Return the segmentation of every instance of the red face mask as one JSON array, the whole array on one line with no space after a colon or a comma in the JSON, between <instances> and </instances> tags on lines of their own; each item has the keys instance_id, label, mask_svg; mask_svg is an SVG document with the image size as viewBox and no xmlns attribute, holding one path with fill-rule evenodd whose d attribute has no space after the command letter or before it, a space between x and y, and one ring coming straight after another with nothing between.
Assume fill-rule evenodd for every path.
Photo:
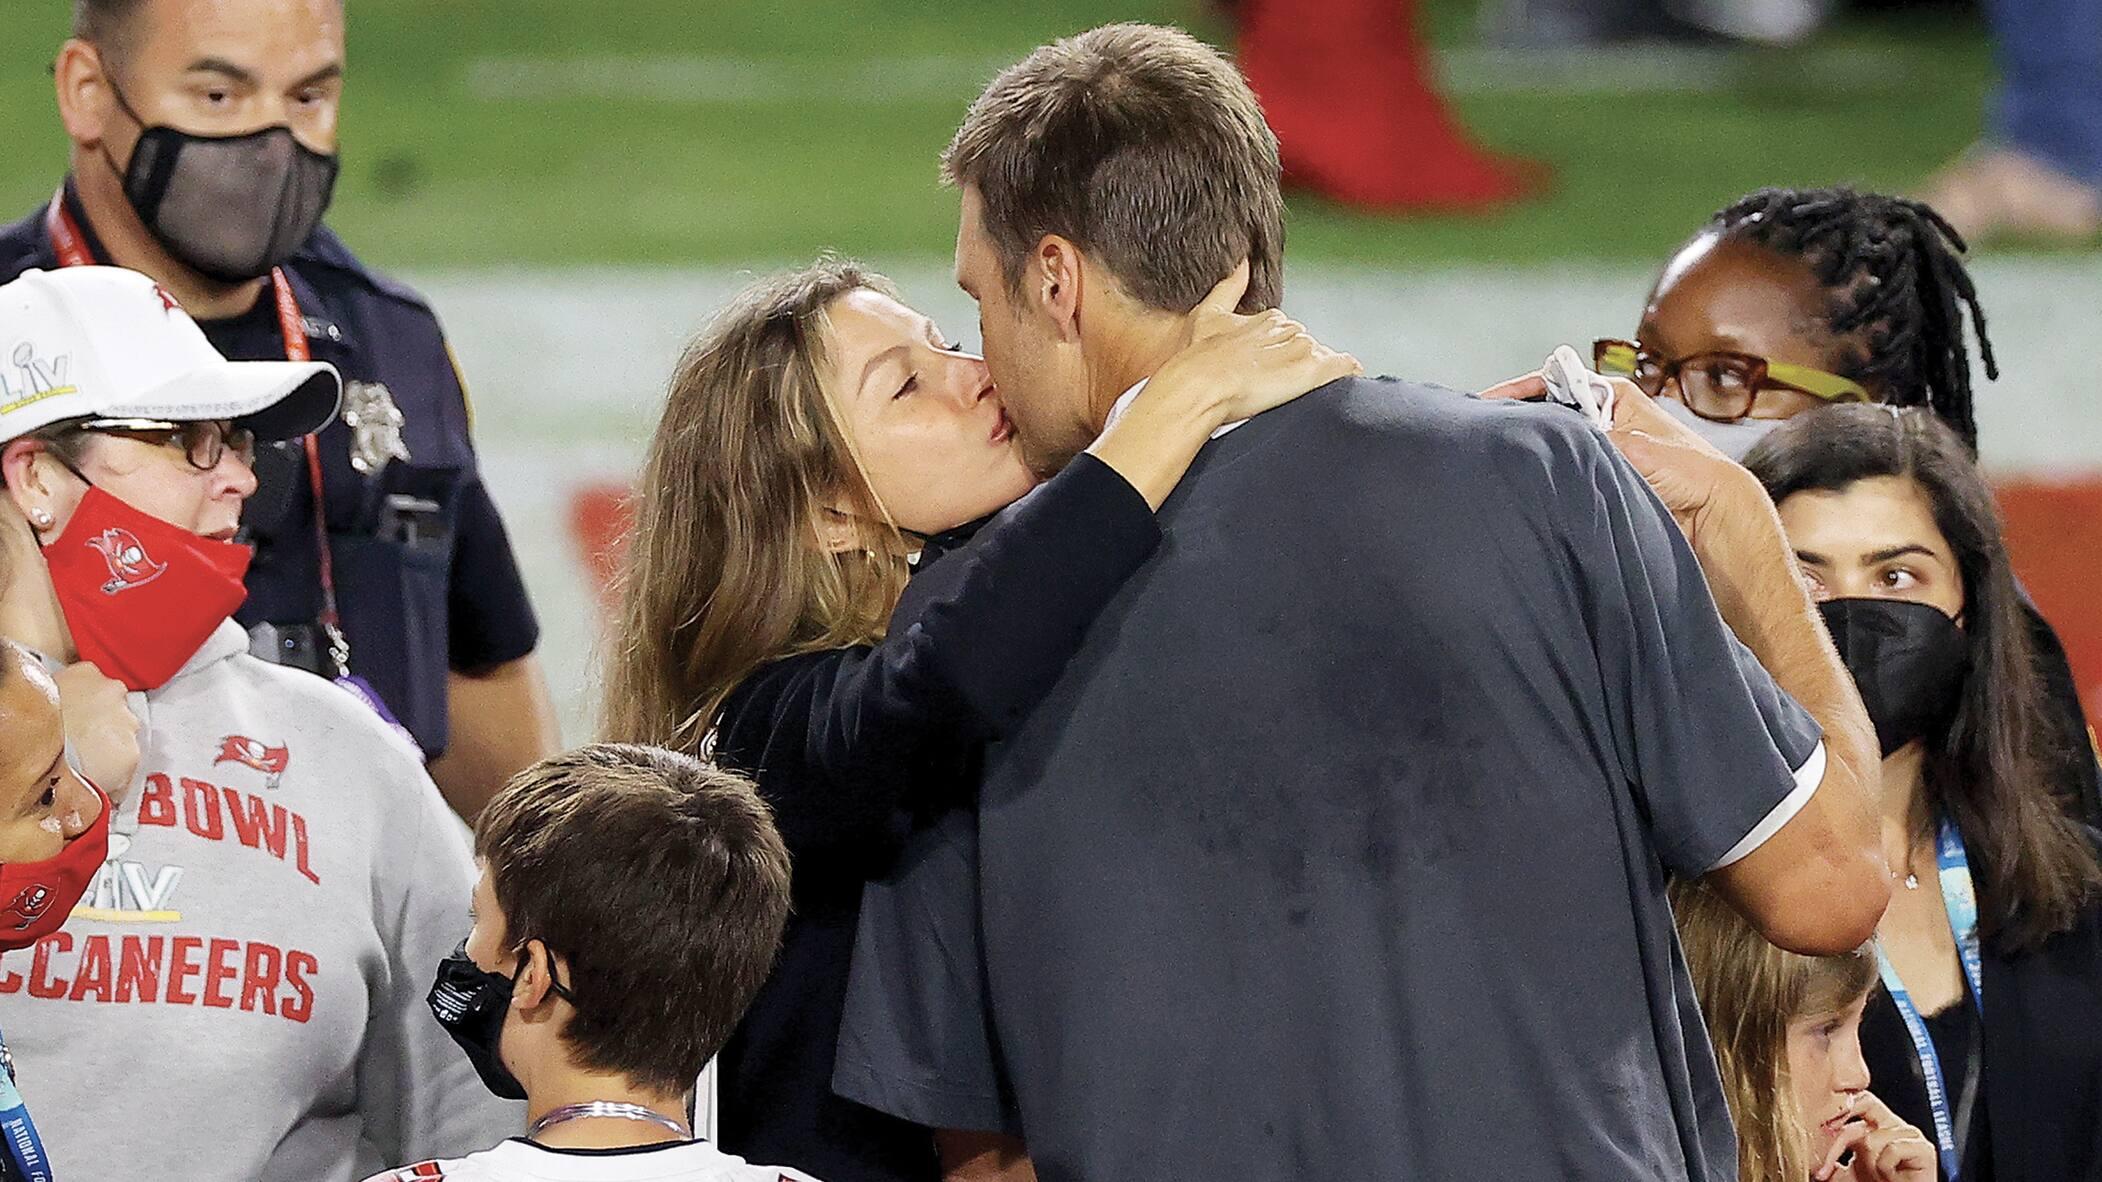
<instances>
[{"instance_id":1,"label":"red face mask","mask_svg":"<svg viewBox=\"0 0 2102 1182\"><path fill-rule=\"evenodd\" d=\"M58 930L94 880L107 857L111 802L99 786L87 782L100 801L101 809L95 821L54 856L38 862L17 862L0 865L0 951L21 949Z\"/></svg>"},{"instance_id":2,"label":"red face mask","mask_svg":"<svg viewBox=\"0 0 2102 1182\"><path fill-rule=\"evenodd\" d=\"M253 552L246 546L209 539L154 517L91 485L63 532L43 549L58 601L80 657L135 691L154 690L165 684L247 597L243 580Z\"/></svg>"}]
</instances>

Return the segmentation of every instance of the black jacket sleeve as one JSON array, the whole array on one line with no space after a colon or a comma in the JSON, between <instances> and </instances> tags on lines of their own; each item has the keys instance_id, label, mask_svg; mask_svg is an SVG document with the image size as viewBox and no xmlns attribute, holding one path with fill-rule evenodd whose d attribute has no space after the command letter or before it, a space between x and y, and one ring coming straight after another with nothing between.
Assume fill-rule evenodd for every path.
<instances>
[{"instance_id":1,"label":"black jacket sleeve","mask_svg":"<svg viewBox=\"0 0 2102 1182\"><path fill-rule=\"evenodd\" d=\"M874 835L899 830L901 810L946 803L972 786L978 747L1022 719L1060 675L1095 617L1160 543L1160 530L1148 504L1119 474L1092 456L1085 455L982 529L969 545L943 556L914 578L881 643L788 658L757 671L729 697L718 724L716 758L753 773L794 858L819 850L866 849Z\"/></svg>"}]
</instances>

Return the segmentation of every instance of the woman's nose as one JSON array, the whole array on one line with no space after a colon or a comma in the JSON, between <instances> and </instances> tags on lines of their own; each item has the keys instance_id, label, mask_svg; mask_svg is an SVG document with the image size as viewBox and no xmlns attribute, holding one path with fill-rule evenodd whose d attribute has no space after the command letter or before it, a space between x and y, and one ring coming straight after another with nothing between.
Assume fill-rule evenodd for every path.
<instances>
[{"instance_id":1,"label":"woman's nose","mask_svg":"<svg viewBox=\"0 0 2102 1182\"><path fill-rule=\"evenodd\" d=\"M1834 1084L1838 1090L1846 1092L1860 1092L1868 1090L1872 1080L1857 1038L1836 1053Z\"/></svg>"},{"instance_id":2,"label":"woman's nose","mask_svg":"<svg viewBox=\"0 0 2102 1182\"><path fill-rule=\"evenodd\" d=\"M104 805L101 797L69 769L64 777L62 785L65 795L58 813L64 838L70 841L94 825Z\"/></svg>"},{"instance_id":3,"label":"woman's nose","mask_svg":"<svg viewBox=\"0 0 2102 1182\"><path fill-rule=\"evenodd\" d=\"M258 483L251 461L242 458L231 446L222 453L219 465L213 471L212 475L221 492L231 492L244 501L256 491Z\"/></svg>"},{"instance_id":4,"label":"woman's nose","mask_svg":"<svg viewBox=\"0 0 2102 1182\"><path fill-rule=\"evenodd\" d=\"M988 369L983 361L972 357L958 355L951 358L948 379L951 396L965 409L975 408L992 390Z\"/></svg>"}]
</instances>

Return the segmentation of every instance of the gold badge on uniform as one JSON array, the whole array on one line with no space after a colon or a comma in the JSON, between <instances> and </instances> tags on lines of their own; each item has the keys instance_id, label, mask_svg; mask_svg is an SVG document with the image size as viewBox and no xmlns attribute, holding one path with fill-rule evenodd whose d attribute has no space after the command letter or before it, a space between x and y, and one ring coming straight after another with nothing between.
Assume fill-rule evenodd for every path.
<instances>
[{"instance_id":1,"label":"gold badge on uniform","mask_svg":"<svg viewBox=\"0 0 2102 1182\"><path fill-rule=\"evenodd\" d=\"M385 385L379 382L353 382L345 383L341 420L352 432L350 459L353 468L362 475L372 475L394 460L409 461L411 456L403 437L404 417Z\"/></svg>"}]
</instances>

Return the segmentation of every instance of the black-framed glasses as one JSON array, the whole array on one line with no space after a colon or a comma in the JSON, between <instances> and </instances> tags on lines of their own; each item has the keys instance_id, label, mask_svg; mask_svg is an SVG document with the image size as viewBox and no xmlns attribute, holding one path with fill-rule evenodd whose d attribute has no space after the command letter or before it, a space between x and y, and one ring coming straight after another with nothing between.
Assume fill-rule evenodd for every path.
<instances>
[{"instance_id":1,"label":"black-framed glasses","mask_svg":"<svg viewBox=\"0 0 2102 1182\"><path fill-rule=\"evenodd\" d=\"M131 439L157 446L180 449L191 467L206 473L216 468L229 450L245 465L253 467L256 447L253 432L247 428L234 426L228 420L207 420L180 422L144 419L87 419L75 425L77 430Z\"/></svg>"},{"instance_id":2,"label":"black-framed glasses","mask_svg":"<svg viewBox=\"0 0 2102 1182\"><path fill-rule=\"evenodd\" d=\"M1651 397L1660 397L1665 387L1676 379L1685 406L1700 417L1719 422L1735 422L1749 415L1761 390L1778 388L1802 393L1828 403L1873 401L1865 388L1848 379L1809 367L1773 361L1755 355L1720 351L1668 360L1631 341L1603 338L1594 343L1594 368L1601 374L1629 377Z\"/></svg>"}]
</instances>

